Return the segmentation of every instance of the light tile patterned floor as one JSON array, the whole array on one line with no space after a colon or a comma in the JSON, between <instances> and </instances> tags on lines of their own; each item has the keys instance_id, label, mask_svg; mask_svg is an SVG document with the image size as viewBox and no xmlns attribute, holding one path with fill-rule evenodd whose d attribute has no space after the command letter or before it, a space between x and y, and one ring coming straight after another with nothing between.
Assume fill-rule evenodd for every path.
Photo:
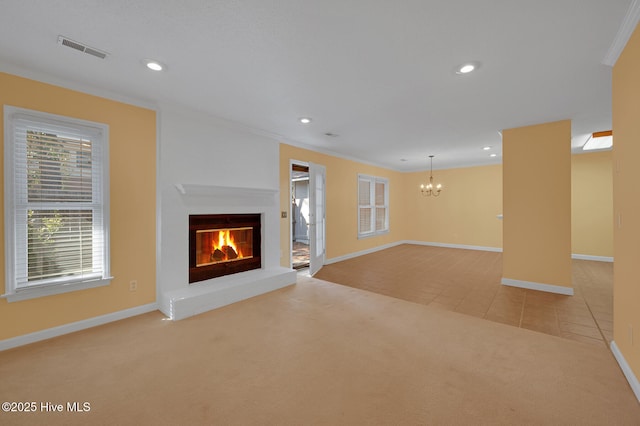
<instances>
[{"instance_id":1,"label":"light tile patterned floor","mask_svg":"<svg viewBox=\"0 0 640 426\"><path fill-rule=\"evenodd\" d=\"M292 260L292 267L295 269L300 269L309 266L309 247L308 243L297 241L293 241Z\"/></svg>"},{"instance_id":2,"label":"light tile patterned floor","mask_svg":"<svg viewBox=\"0 0 640 426\"><path fill-rule=\"evenodd\" d=\"M573 274L574 297L504 286L500 283L502 272L502 253L433 247L407 244L323 267L314 277L321 279L427 305L433 308L449 310L569 339L600 345L607 345L613 339L612 300L613 263L573 260Z\"/></svg>"}]
</instances>

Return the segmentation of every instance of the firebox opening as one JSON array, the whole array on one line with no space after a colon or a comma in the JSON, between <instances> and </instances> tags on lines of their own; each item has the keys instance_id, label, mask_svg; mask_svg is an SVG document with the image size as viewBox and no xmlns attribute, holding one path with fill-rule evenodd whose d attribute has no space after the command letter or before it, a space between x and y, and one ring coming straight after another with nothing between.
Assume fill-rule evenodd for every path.
<instances>
[{"instance_id":1,"label":"firebox opening","mask_svg":"<svg viewBox=\"0 0 640 426\"><path fill-rule=\"evenodd\" d=\"M227 214L189 215L189 282L192 283L218 277L261 268L261 214Z\"/></svg>"},{"instance_id":2,"label":"firebox opening","mask_svg":"<svg viewBox=\"0 0 640 426\"><path fill-rule=\"evenodd\" d=\"M197 267L215 264L221 262L234 261L253 257L252 231L253 227L241 227L243 228L196 230L196 247Z\"/></svg>"}]
</instances>

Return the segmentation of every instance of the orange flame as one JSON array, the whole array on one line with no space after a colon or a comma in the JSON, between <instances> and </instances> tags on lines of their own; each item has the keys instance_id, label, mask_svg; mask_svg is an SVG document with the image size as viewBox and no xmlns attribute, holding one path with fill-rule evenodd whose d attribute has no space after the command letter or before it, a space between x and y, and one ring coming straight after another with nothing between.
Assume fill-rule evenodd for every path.
<instances>
[{"instance_id":1,"label":"orange flame","mask_svg":"<svg viewBox=\"0 0 640 426\"><path fill-rule=\"evenodd\" d=\"M218 244L213 243L213 247L212 252L217 249L221 251L223 247L227 246L232 248L237 254L239 259L244 257L241 251L237 247L234 240L233 236L228 229L226 230L222 230L218 231Z\"/></svg>"}]
</instances>

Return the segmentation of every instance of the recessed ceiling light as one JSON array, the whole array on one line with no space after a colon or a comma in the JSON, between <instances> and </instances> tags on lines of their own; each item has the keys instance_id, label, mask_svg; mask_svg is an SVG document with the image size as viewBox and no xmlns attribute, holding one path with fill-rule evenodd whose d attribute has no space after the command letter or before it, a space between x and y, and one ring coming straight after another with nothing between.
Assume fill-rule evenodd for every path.
<instances>
[{"instance_id":1,"label":"recessed ceiling light","mask_svg":"<svg viewBox=\"0 0 640 426\"><path fill-rule=\"evenodd\" d=\"M164 66L160 63L156 61L147 61L146 64L147 68L148 68L154 71L162 71L164 68Z\"/></svg>"},{"instance_id":2,"label":"recessed ceiling light","mask_svg":"<svg viewBox=\"0 0 640 426\"><path fill-rule=\"evenodd\" d=\"M484 146L482 149L486 151L490 150L491 148L491 146Z\"/></svg>"},{"instance_id":3,"label":"recessed ceiling light","mask_svg":"<svg viewBox=\"0 0 640 426\"><path fill-rule=\"evenodd\" d=\"M466 74L470 73L479 68L479 63L477 62L470 62L461 65L456 68L455 72L458 74Z\"/></svg>"},{"instance_id":4,"label":"recessed ceiling light","mask_svg":"<svg viewBox=\"0 0 640 426\"><path fill-rule=\"evenodd\" d=\"M494 153L493 153L488 156L492 157L496 157L498 155Z\"/></svg>"},{"instance_id":5,"label":"recessed ceiling light","mask_svg":"<svg viewBox=\"0 0 640 426\"><path fill-rule=\"evenodd\" d=\"M300 119L299 117L299 122L303 124L307 124L311 123L312 119L308 117L301 117Z\"/></svg>"}]
</instances>

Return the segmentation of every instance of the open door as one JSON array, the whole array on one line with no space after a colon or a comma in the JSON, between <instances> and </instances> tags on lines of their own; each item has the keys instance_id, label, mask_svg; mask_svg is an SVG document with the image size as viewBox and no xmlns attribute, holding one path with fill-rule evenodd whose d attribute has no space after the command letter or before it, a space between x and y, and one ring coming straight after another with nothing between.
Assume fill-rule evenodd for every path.
<instances>
[{"instance_id":1,"label":"open door","mask_svg":"<svg viewBox=\"0 0 640 426\"><path fill-rule=\"evenodd\" d=\"M312 276L323 266L325 258L325 193L326 171L325 167L317 164L309 163L309 227L310 245L309 274Z\"/></svg>"},{"instance_id":2,"label":"open door","mask_svg":"<svg viewBox=\"0 0 640 426\"><path fill-rule=\"evenodd\" d=\"M290 189L291 207L290 211L291 239L291 267L297 270L308 268L310 261L310 241L309 216L310 210L309 187L309 164L292 160L290 170Z\"/></svg>"}]
</instances>

